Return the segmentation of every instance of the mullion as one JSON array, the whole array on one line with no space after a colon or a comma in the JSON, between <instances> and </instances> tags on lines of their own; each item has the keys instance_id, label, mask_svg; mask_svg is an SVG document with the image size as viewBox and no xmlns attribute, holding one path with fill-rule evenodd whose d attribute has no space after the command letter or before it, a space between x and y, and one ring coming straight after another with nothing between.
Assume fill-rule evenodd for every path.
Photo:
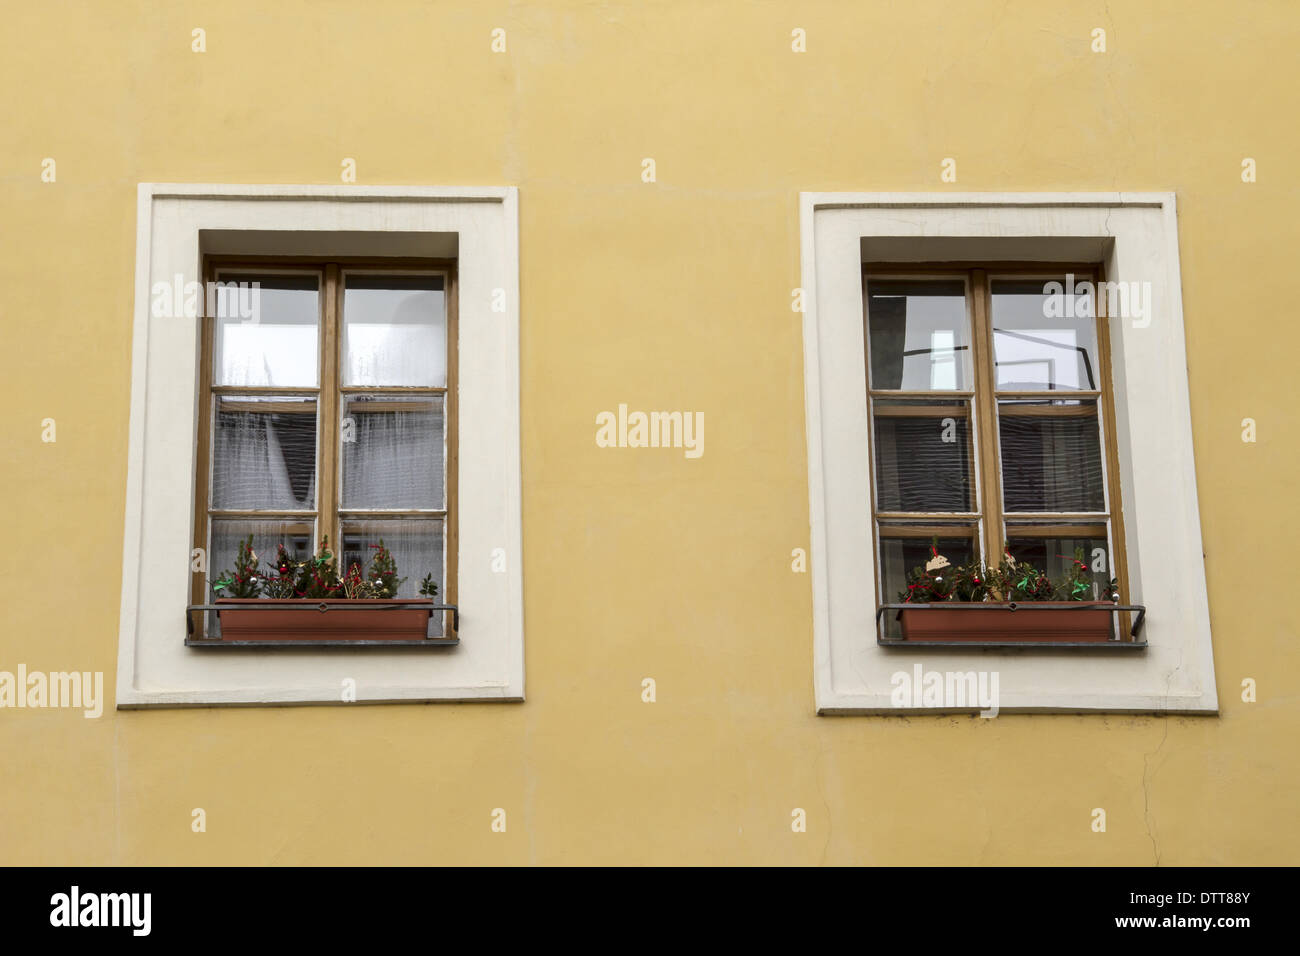
<instances>
[{"instance_id":1,"label":"mullion","mask_svg":"<svg viewBox=\"0 0 1300 956\"><path fill-rule=\"evenodd\" d=\"M1015 398L1057 400L1065 401L1070 400L1096 400L1100 398L1102 393L1097 390L1039 390L995 389L994 394L1000 398Z\"/></svg>"},{"instance_id":2,"label":"mullion","mask_svg":"<svg viewBox=\"0 0 1300 956\"><path fill-rule=\"evenodd\" d=\"M266 385L212 385L209 390L212 395L235 394L257 394L272 395L315 394L321 391L320 383L312 385L270 386Z\"/></svg>"},{"instance_id":3,"label":"mullion","mask_svg":"<svg viewBox=\"0 0 1300 956\"><path fill-rule=\"evenodd\" d=\"M935 525L911 526L879 527L879 535L882 540L907 540L940 537L963 538L974 539L978 537L978 529L972 525L956 525L949 527Z\"/></svg>"},{"instance_id":4,"label":"mullion","mask_svg":"<svg viewBox=\"0 0 1300 956\"><path fill-rule=\"evenodd\" d=\"M873 402L873 412L876 418L938 418L951 417L968 419L970 415L969 404L950 404L893 406L885 405L881 406Z\"/></svg>"},{"instance_id":5,"label":"mullion","mask_svg":"<svg viewBox=\"0 0 1300 956\"><path fill-rule=\"evenodd\" d=\"M323 265L322 286L322 326L320 364L321 397L320 428L321 436L318 479L318 507L322 516L316 532L322 537L332 537L335 551L341 554L342 536L339 509L341 502L341 414L338 401L334 401L340 383L342 318L341 268L335 263L327 263Z\"/></svg>"},{"instance_id":6,"label":"mullion","mask_svg":"<svg viewBox=\"0 0 1300 956\"><path fill-rule=\"evenodd\" d=\"M879 522L929 521L980 522L983 518L982 513L976 512L885 512L879 511L874 515Z\"/></svg>"},{"instance_id":7,"label":"mullion","mask_svg":"<svg viewBox=\"0 0 1300 956\"><path fill-rule=\"evenodd\" d=\"M1007 520L1013 523L1040 522L1045 521L1058 521L1074 523L1079 522L1091 522L1095 523L1109 519L1111 515L1109 511L1097 511L1093 512L1077 511L1063 511L1059 512L1037 511L1033 512L1025 511L1020 512L1010 511L1004 513Z\"/></svg>"},{"instance_id":8,"label":"mullion","mask_svg":"<svg viewBox=\"0 0 1300 956\"><path fill-rule=\"evenodd\" d=\"M940 397L971 400L976 393L968 390L893 390L872 388L868 390L868 395L873 398L886 399L923 399L933 397Z\"/></svg>"},{"instance_id":9,"label":"mullion","mask_svg":"<svg viewBox=\"0 0 1300 956\"><path fill-rule=\"evenodd\" d=\"M1099 380L1103 393L1098 399L1100 428L1103 445L1105 471L1106 505L1112 516L1109 526L1108 545L1111 557L1111 574L1118 581L1121 602L1130 600L1124 524L1118 441L1115 431L1116 412L1110 336L1110 318L1108 314L1106 296L1098 296L1094 319L1096 333ZM1106 279L1104 266L1098 266L1093 271L1092 280L1098 283ZM1121 615L1124 628L1129 626L1129 618L1127 612Z\"/></svg>"},{"instance_id":10,"label":"mullion","mask_svg":"<svg viewBox=\"0 0 1300 956\"><path fill-rule=\"evenodd\" d=\"M251 523L255 522L302 526L313 530L317 520L317 515L294 515L272 514L244 515L227 515L218 513L209 517L218 521L224 521ZM209 532L211 536L211 523Z\"/></svg>"},{"instance_id":11,"label":"mullion","mask_svg":"<svg viewBox=\"0 0 1300 956\"><path fill-rule=\"evenodd\" d=\"M1089 538L1103 538L1109 536L1109 521L1097 524L1073 526L1069 525L1041 526L1012 526L1011 530L1016 538L1059 538L1066 537Z\"/></svg>"},{"instance_id":12,"label":"mullion","mask_svg":"<svg viewBox=\"0 0 1300 956\"><path fill-rule=\"evenodd\" d=\"M343 394L364 394L368 393L402 395L402 394L417 395L427 394L432 395L442 395L447 393L448 389L444 386L340 386L338 390Z\"/></svg>"},{"instance_id":13,"label":"mullion","mask_svg":"<svg viewBox=\"0 0 1300 956\"><path fill-rule=\"evenodd\" d=\"M966 274L970 300L969 304L975 396L972 400L973 435L979 457L977 464L983 547L981 557L986 563L996 563L994 558L1000 559L1005 539L1005 529L1002 517L1003 499L1000 453L997 424L996 377L993 349L991 283L986 273L979 269L972 269Z\"/></svg>"},{"instance_id":14,"label":"mullion","mask_svg":"<svg viewBox=\"0 0 1300 956\"><path fill-rule=\"evenodd\" d=\"M272 511L259 511L255 509L209 509L208 513L209 519L254 520L281 520L304 519L315 520L320 516L316 510L295 512L278 510Z\"/></svg>"},{"instance_id":15,"label":"mullion","mask_svg":"<svg viewBox=\"0 0 1300 956\"><path fill-rule=\"evenodd\" d=\"M339 513L340 520L378 520L395 519L399 520L424 518L431 519L445 518L448 513L446 509L433 509L422 511L418 511L406 509L389 511L372 509L341 509Z\"/></svg>"}]
</instances>

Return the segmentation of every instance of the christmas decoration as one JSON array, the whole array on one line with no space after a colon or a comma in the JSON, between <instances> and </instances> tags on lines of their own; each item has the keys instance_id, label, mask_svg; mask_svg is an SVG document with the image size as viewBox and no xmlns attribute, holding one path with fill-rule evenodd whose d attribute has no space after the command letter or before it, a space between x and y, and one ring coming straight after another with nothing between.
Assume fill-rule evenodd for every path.
<instances>
[{"instance_id":1,"label":"christmas decoration","mask_svg":"<svg viewBox=\"0 0 1300 956\"><path fill-rule=\"evenodd\" d=\"M1017 562L1007 548L997 566L989 567L977 558L965 564L954 566L938 552L936 538L931 547L931 557L924 566L916 566L908 573L906 589L899 593L899 602L912 604L950 601L959 603L986 602L1110 601L1119 602L1118 579L1096 583L1083 559L1083 548L1077 548L1063 579L1054 582L1046 571L1036 568L1028 561Z\"/></svg>"},{"instance_id":2,"label":"christmas decoration","mask_svg":"<svg viewBox=\"0 0 1300 956\"><path fill-rule=\"evenodd\" d=\"M280 544L277 549L276 557L270 571L262 574L263 589L267 597L274 599L286 599L296 597L295 590L297 565L290 557L284 545Z\"/></svg>"},{"instance_id":3,"label":"christmas decoration","mask_svg":"<svg viewBox=\"0 0 1300 956\"><path fill-rule=\"evenodd\" d=\"M953 577L934 573L933 569L946 571L951 563L937 552L937 538L931 546L932 557L924 567L916 567L908 574L906 590L900 593L899 601L909 603L932 603L951 599L953 595Z\"/></svg>"},{"instance_id":4,"label":"christmas decoration","mask_svg":"<svg viewBox=\"0 0 1300 956\"><path fill-rule=\"evenodd\" d=\"M374 551L368 576L370 586L374 597L383 598L393 598L398 588L406 579L397 577L396 572L397 568L395 560L380 538L379 544L370 546Z\"/></svg>"},{"instance_id":5,"label":"christmas decoration","mask_svg":"<svg viewBox=\"0 0 1300 956\"><path fill-rule=\"evenodd\" d=\"M262 586L257 570L259 559L252 547L252 534L245 540L240 542L236 557L236 567L234 571L224 571L212 585L212 589L219 597L242 598L257 598Z\"/></svg>"},{"instance_id":6,"label":"christmas decoration","mask_svg":"<svg viewBox=\"0 0 1300 956\"><path fill-rule=\"evenodd\" d=\"M341 576L336 569L336 556L330 547L328 536L323 537L318 551L305 561L294 561L283 543L278 545L275 559L265 572L259 570L260 561L252 546L252 534L238 546L234 571L222 571L211 586L216 597L223 599L246 599L262 597L274 599L396 599L398 588L408 579L399 576L396 559L382 540L373 546L369 570L363 573L359 563L353 562ZM433 599L439 588L430 572L421 582L419 594Z\"/></svg>"}]
</instances>

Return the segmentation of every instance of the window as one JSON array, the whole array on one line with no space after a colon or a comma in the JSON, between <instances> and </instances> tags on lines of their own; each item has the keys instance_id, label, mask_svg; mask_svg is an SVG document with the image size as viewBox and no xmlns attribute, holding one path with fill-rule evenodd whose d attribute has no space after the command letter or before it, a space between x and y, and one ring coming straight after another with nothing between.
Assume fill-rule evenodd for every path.
<instances>
[{"instance_id":1,"label":"window","mask_svg":"<svg viewBox=\"0 0 1300 956\"><path fill-rule=\"evenodd\" d=\"M815 701L820 714L888 714L979 709L896 699L896 680L917 670L955 676L991 671L999 676L999 712L1217 713L1218 704L1197 495L1175 202L1173 193L944 193L802 193L800 197L802 317L809 510L808 560ZM1085 540L1106 548L1126 604L1146 607L1139 643L1106 641L1113 653L1064 646L1025 651L952 644L910 651L877 639L876 612L898 596L885 590L884 544L904 568L938 529L949 560L996 546L997 534L1011 531L1012 545L1039 562ZM1089 326L1042 315L1042 286L1056 276L1084 273L1075 263L1095 263L1120 304ZM910 298L897 286L876 305L868 301L867 281L928 283ZM928 447L939 425L953 441ZM869 342L873 312L883 346Z\"/></svg>"},{"instance_id":2,"label":"window","mask_svg":"<svg viewBox=\"0 0 1300 956\"><path fill-rule=\"evenodd\" d=\"M204 319L195 542L209 554L208 575L195 575L195 604L204 603L216 574L233 566L238 545L251 533L255 552L269 561L281 543L299 562L330 541L341 573L356 562L365 571L373 547L382 541L395 557L402 582L395 597L413 599L425 574L432 575L443 603L454 604L455 473L447 464L455 459L455 274L454 262L359 260L284 263L209 257L208 268L215 314ZM445 633L449 612L442 612L433 633Z\"/></svg>"},{"instance_id":3,"label":"window","mask_svg":"<svg viewBox=\"0 0 1300 956\"><path fill-rule=\"evenodd\" d=\"M966 269L879 265L864 267L868 394L873 472L873 519L881 604L900 600L909 570L927 561L932 543L955 565L977 558L996 566L1006 545L1012 556L1061 580L1080 548L1098 589L1116 577L1124 595L1122 532L1112 516L1119 511L1106 317L1094 292L1099 275L1095 266L1017 266ZM885 614L885 637L898 638L896 615Z\"/></svg>"},{"instance_id":4,"label":"window","mask_svg":"<svg viewBox=\"0 0 1300 956\"><path fill-rule=\"evenodd\" d=\"M116 694L118 708L519 700L524 698L524 634L520 441L519 195L513 186L331 186L144 183L139 186L121 607ZM308 641L294 650L197 648L187 631L185 608L228 559L210 553L206 573L195 573L195 550L223 520L270 523L303 551L326 532L356 554L373 535L430 557L400 558L409 589L430 571L443 574L438 601L459 606L459 627L419 646L323 647ZM250 275L266 282L256 323L239 316L206 327L184 303L220 270L224 279ZM397 315L390 302L398 295L420 307ZM156 310L158 289L174 290L171 308ZM203 314L223 314L199 301Z\"/></svg>"}]
</instances>

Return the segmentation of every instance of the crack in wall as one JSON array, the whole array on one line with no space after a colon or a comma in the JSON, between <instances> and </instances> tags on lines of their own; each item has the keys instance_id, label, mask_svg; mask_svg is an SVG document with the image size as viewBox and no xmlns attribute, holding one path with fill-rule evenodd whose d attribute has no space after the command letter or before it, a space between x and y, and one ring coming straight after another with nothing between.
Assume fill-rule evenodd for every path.
<instances>
[{"instance_id":1,"label":"crack in wall","mask_svg":"<svg viewBox=\"0 0 1300 956\"><path fill-rule=\"evenodd\" d=\"M1147 835L1152 845L1154 857L1154 865L1160 866L1161 854L1156 835L1157 829L1154 825L1154 819L1151 806L1151 778L1153 774L1151 759L1158 754L1168 740L1169 724L1169 717L1163 717L1164 733L1159 745L1150 753L1144 754L1143 788L1144 804L1144 821Z\"/></svg>"},{"instance_id":2,"label":"crack in wall","mask_svg":"<svg viewBox=\"0 0 1300 956\"><path fill-rule=\"evenodd\" d=\"M822 851L820 865L825 866L827 863L827 859L832 837L832 813L823 788L820 769L821 762L827 751L819 739L818 755L814 763L814 779L826 816L826 837Z\"/></svg>"}]
</instances>

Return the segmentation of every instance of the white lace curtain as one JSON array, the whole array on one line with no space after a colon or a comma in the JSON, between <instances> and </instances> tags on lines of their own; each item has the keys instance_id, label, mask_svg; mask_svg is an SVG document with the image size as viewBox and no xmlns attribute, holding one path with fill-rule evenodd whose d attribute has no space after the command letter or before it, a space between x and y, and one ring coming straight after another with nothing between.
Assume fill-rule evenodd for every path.
<instances>
[{"instance_id":1,"label":"white lace curtain","mask_svg":"<svg viewBox=\"0 0 1300 956\"><path fill-rule=\"evenodd\" d=\"M343 504L345 508L424 509L442 508L444 503L444 432L440 398L392 404L412 405L412 410L367 410L370 402L359 400L349 403L346 419L352 423L353 440L344 442ZM386 403L374 402L380 408Z\"/></svg>"},{"instance_id":2,"label":"white lace curtain","mask_svg":"<svg viewBox=\"0 0 1300 956\"><path fill-rule=\"evenodd\" d=\"M267 414L248 412L219 412L214 451L213 484L213 505L220 508L270 510L312 510L315 506L315 414Z\"/></svg>"}]
</instances>

